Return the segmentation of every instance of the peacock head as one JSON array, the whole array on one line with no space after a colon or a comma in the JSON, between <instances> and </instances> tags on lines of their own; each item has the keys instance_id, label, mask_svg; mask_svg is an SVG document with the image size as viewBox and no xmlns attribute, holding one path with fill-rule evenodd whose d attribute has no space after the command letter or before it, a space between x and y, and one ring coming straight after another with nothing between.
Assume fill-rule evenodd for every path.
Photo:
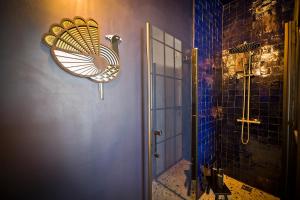
<instances>
[{"instance_id":1,"label":"peacock head","mask_svg":"<svg viewBox=\"0 0 300 200\"><path fill-rule=\"evenodd\" d=\"M120 36L115 34L113 35L107 35L104 37L112 43L116 43L117 41L118 44L122 42L122 40Z\"/></svg>"}]
</instances>

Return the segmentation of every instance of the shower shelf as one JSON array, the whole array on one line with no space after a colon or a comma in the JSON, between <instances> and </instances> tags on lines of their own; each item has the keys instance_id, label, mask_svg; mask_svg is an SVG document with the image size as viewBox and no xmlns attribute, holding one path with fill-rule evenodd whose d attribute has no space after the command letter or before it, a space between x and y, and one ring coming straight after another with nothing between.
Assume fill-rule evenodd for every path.
<instances>
[{"instance_id":1,"label":"shower shelf","mask_svg":"<svg viewBox=\"0 0 300 200\"><path fill-rule=\"evenodd\" d=\"M243 122L250 123L259 124L262 123L258 120L256 119L249 120L245 119L237 119L237 122Z\"/></svg>"}]
</instances>

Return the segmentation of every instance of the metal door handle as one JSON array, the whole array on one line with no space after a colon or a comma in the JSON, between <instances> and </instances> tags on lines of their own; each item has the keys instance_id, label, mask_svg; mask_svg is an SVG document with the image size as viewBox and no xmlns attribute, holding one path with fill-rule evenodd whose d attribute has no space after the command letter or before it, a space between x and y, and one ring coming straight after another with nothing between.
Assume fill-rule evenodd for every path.
<instances>
[{"instance_id":1,"label":"metal door handle","mask_svg":"<svg viewBox=\"0 0 300 200\"><path fill-rule=\"evenodd\" d=\"M160 156L160 155L157 151L157 136L161 136L162 134L162 130L154 130L154 132L153 133L155 138L154 139L154 146L155 144L154 151L154 156L155 158L159 158Z\"/></svg>"}]
</instances>

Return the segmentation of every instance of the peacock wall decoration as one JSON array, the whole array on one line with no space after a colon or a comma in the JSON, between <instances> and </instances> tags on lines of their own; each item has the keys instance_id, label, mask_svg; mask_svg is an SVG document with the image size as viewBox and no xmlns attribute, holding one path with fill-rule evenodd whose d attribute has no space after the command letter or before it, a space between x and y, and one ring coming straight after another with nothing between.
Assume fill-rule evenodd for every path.
<instances>
[{"instance_id":1,"label":"peacock wall decoration","mask_svg":"<svg viewBox=\"0 0 300 200\"><path fill-rule=\"evenodd\" d=\"M60 24L54 24L50 26L49 32L43 35L42 40L50 49L52 57L59 67L71 74L80 77L87 78L99 84L100 99L103 99L103 84L108 82L116 78L120 70L120 63L118 46L122 39L117 35L106 35L105 38L110 41L111 46L110 48L100 43L99 30L98 23L92 19L85 19L81 17L75 17L73 20L69 19L62 19Z\"/></svg>"}]
</instances>

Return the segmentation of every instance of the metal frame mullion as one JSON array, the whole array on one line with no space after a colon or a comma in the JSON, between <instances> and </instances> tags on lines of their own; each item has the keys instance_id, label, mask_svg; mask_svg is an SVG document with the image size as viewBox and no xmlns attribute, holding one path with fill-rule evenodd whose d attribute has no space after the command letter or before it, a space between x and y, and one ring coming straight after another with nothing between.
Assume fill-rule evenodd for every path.
<instances>
[{"instance_id":1,"label":"metal frame mullion","mask_svg":"<svg viewBox=\"0 0 300 200\"><path fill-rule=\"evenodd\" d=\"M156 90L157 86L156 81L156 63L153 62L152 65L152 88L153 86L152 93L153 93L152 98L153 98L152 101L153 105L152 106L152 125L151 129L152 137L152 142L153 140L154 141L153 129L155 128L156 130L157 126L157 114L156 110L157 106L156 97ZM153 166L153 173L155 178L156 178L157 168L157 158L156 158L153 156L152 157L153 161L154 159ZM157 144L153 144L153 142L152 143L152 156L153 154L153 149L155 149L154 145L158 145ZM153 47L151 50L152 52L152 57L153 55ZM152 40L151 39L152 44L153 44ZM152 47L154 46L153 45L151 45ZM152 59L153 61L153 58Z\"/></svg>"},{"instance_id":2,"label":"metal frame mullion","mask_svg":"<svg viewBox=\"0 0 300 200\"><path fill-rule=\"evenodd\" d=\"M165 36L165 32L163 32L163 40L164 56L164 78L163 76L164 80L164 108L163 108L165 112L164 118L165 120L164 119L165 125L164 123L165 127L165 138L167 138L166 135L167 137L167 132L166 121L167 123L166 113L167 109L166 111L166 51ZM165 166L167 165L167 161L166 157L167 153L166 140L163 141L165 141L164 144L164 149L165 153L164 158L164 167L165 165L164 171L169 167Z\"/></svg>"},{"instance_id":3,"label":"metal frame mullion","mask_svg":"<svg viewBox=\"0 0 300 200\"><path fill-rule=\"evenodd\" d=\"M177 153L176 149L177 145L176 137L176 118L177 120L176 113L177 109L175 108L176 106L176 94L175 77L175 52L176 54L175 45L175 38L173 35L173 49L172 47L173 53L173 79L172 77L173 83L173 114L173 128L174 134L173 132L174 143L175 143L173 148L174 152L174 161L175 159L174 165L177 161Z\"/></svg>"}]
</instances>

